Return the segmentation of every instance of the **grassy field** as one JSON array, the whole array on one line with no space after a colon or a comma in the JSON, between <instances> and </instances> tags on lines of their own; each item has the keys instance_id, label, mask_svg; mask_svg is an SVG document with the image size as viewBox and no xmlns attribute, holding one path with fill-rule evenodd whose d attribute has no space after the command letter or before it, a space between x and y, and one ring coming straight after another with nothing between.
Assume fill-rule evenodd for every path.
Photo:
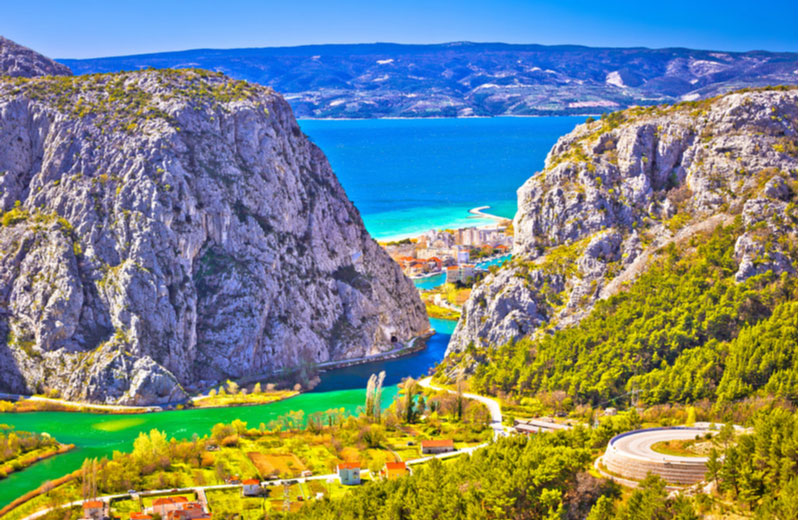
<instances>
[{"instance_id":1,"label":"grassy field","mask_svg":"<svg viewBox=\"0 0 800 520\"><path fill-rule=\"evenodd\" d=\"M281 454L271 454L255 452L248 452L247 455L252 462L263 479L281 476L291 477L300 475L306 469L302 462L293 453Z\"/></svg>"},{"instance_id":2,"label":"grassy field","mask_svg":"<svg viewBox=\"0 0 800 520\"><path fill-rule=\"evenodd\" d=\"M706 457L706 444L710 444L704 439L697 440L691 439L689 440L676 440L664 441L653 444L650 448L655 452L667 455L686 457Z\"/></svg>"}]
</instances>

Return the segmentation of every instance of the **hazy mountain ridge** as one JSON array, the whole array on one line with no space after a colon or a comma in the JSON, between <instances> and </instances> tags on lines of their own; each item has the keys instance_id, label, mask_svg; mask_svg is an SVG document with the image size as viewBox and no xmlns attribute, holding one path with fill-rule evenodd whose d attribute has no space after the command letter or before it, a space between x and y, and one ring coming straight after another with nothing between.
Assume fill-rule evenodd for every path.
<instances>
[{"instance_id":1,"label":"hazy mountain ridge","mask_svg":"<svg viewBox=\"0 0 800 520\"><path fill-rule=\"evenodd\" d=\"M270 373L322 361L359 357L392 349L429 328L424 308L411 281L367 233L357 209L351 204L321 151L303 135L287 103L271 89L201 71L146 71L106 75L0 79L0 391L20 393L54 390L71 399L132 404L171 402L185 398L185 389L199 389L218 380Z\"/></svg>"},{"instance_id":2,"label":"hazy mountain ridge","mask_svg":"<svg viewBox=\"0 0 800 520\"><path fill-rule=\"evenodd\" d=\"M432 45L369 44L221 50L205 49L143 55L60 61L79 74L170 67L197 67L220 71L232 77L268 85L283 93L299 117L431 117L517 115L597 114L635 105L645 105L712 96L735 88L797 83L797 54L759 51L740 53L683 49L601 48L463 42Z\"/></svg>"}]
</instances>

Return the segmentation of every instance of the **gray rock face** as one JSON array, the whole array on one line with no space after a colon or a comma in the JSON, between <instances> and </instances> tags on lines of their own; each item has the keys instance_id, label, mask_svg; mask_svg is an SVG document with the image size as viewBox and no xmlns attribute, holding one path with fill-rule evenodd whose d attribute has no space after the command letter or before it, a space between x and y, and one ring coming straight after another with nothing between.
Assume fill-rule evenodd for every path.
<instances>
[{"instance_id":1,"label":"gray rock face","mask_svg":"<svg viewBox=\"0 0 800 520\"><path fill-rule=\"evenodd\" d=\"M26 47L0 36L0 76L21 77L27 77L59 75L71 75L72 73L68 67L52 60Z\"/></svg>"},{"instance_id":2,"label":"gray rock face","mask_svg":"<svg viewBox=\"0 0 800 520\"><path fill-rule=\"evenodd\" d=\"M462 352L470 344L491 346L528 335L575 324L591 310L595 300L611 296L645 269L650 253L671 241L678 242L741 215L744 231L736 243L735 254L740 263L736 278L739 282L770 269L777 273L796 270L797 134L797 90L770 89L732 93L715 99L667 107L635 108L578 127L558 141L547 156L544 170L531 177L518 191L518 211L514 220L514 260L475 288L450 343L448 353Z\"/></svg>"},{"instance_id":3,"label":"gray rock face","mask_svg":"<svg viewBox=\"0 0 800 520\"><path fill-rule=\"evenodd\" d=\"M104 402L146 404L176 401L188 390L223 379L271 373L309 363L357 357L389 350L429 329L426 313L413 284L367 233L357 210L348 200L322 152L303 136L286 102L271 90L202 71L159 71L96 76L0 81L0 209L4 210L0 242L0 390L22 393L55 387L67 398Z\"/></svg>"}]
</instances>

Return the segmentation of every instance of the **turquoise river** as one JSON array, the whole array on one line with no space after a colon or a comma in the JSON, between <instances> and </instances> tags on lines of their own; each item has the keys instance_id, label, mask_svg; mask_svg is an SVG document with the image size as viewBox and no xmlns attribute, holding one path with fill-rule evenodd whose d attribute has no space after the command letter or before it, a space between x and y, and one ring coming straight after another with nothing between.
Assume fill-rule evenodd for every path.
<instances>
[{"instance_id":1,"label":"turquoise river","mask_svg":"<svg viewBox=\"0 0 800 520\"><path fill-rule=\"evenodd\" d=\"M291 411L301 410L306 414L337 408L342 408L351 413L364 403L366 381L373 372L386 371L386 388L383 394L384 403L388 405L397 393L397 384L406 376L418 377L424 375L443 358L455 322L431 319L431 323L437 333L429 339L427 348L411 355L388 361L369 363L322 373L322 381L313 392L304 393L292 398L267 405L175 411L128 415L108 415L60 412L9 413L0 415L0 423L8 424L19 430L52 433L60 442L75 444L76 450L37 463L0 481L0 507L45 482L59 477L78 468L85 458L109 456L115 451L129 451L138 433L156 428L175 438L190 438L196 433L201 436L208 434L214 424L240 419L252 426L267 423Z\"/></svg>"}]
</instances>

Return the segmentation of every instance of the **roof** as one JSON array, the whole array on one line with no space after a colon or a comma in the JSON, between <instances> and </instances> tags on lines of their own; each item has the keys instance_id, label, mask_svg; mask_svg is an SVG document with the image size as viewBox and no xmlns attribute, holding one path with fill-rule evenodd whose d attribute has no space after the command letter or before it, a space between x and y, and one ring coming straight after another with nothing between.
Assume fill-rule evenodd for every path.
<instances>
[{"instance_id":1,"label":"roof","mask_svg":"<svg viewBox=\"0 0 800 520\"><path fill-rule=\"evenodd\" d=\"M95 508L100 508L104 507L104 505L102 501L98 500L89 500L83 503L83 507L84 509Z\"/></svg>"},{"instance_id":2,"label":"roof","mask_svg":"<svg viewBox=\"0 0 800 520\"><path fill-rule=\"evenodd\" d=\"M358 462L343 462L345 463L340 463L337 465L337 469L341 470L342 469L360 469L360 463Z\"/></svg>"},{"instance_id":3,"label":"roof","mask_svg":"<svg viewBox=\"0 0 800 520\"><path fill-rule=\"evenodd\" d=\"M386 462L386 469L389 470L405 470L406 466L405 462Z\"/></svg>"},{"instance_id":4,"label":"roof","mask_svg":"<svg viewBox=\"0 0 800 520\"><path fill-rule=\"evenodd\" d=\"M188 498L181 496L171 496L169 497L164 497L158 498L153 501L153 506L164 505L183 503L188 503Z\"/></svg>"},{"instance_id":5,"label":"roof","mask_svg":"<svg viewBox=\"0 0 800 520\"><path fill-rule=\"evenodd\" d=\"M247 479L242 482L243 485L259 485L260 483L261 482L257 479Z\"/></svg>"},{"instance_id":6,"label":"roof","mask_svg":"<svg viewBox=\"0 0 800 520\"><path fill-rule=\"evenodd\" d=\"M437 439L435 440L425 440L421 441L421 445L423 448L430 447L453 447L453 439Z\"/></svg>"},{"instance_id":7,"label":"roof","mask_svg":"<svg viewBox=\"0 0 800 520\"><path fill-rule=\"evenodd\" d=\"M152 519L151 515L146 514L141 512L133 512L131 513L130 514L130 519L133 520L150 520Z\"/></svg>"},{"instance_id":8,"label":"roof","mask_svg":"<svg viewBox=\"0 0 800 520\"><path fill-rule=\"evenodd\" d=\"M449 266L448 265L447 270L457 270L458 268L458 266Z\"/></svg>"}]
</instances>

